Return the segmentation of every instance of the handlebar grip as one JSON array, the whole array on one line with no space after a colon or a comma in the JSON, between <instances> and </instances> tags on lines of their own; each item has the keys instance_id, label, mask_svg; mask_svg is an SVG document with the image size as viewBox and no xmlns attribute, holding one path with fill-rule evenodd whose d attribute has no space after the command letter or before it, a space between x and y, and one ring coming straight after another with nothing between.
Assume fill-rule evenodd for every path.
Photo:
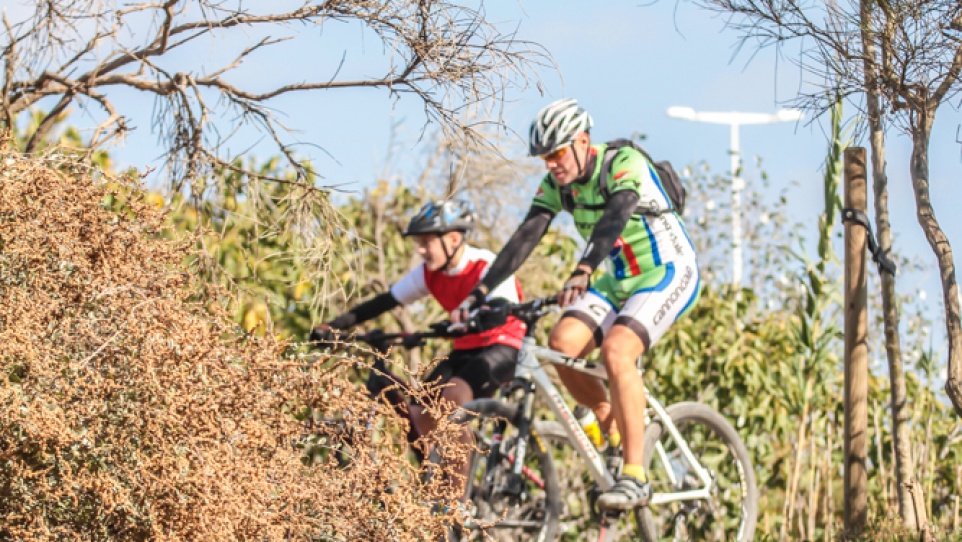
<instances>
[{"instance_id":1,"label":"handlebar grip","mask_svg":"<svg viewBox=\"0 0 962 542\"><path fill-rule=\"evenodd\" d=\"M424 343L424 336L420 333L416 332L408 335L402 338L401 343L402 346L407 349L410 349L422 346Z\"/></svg>"},{"instance_id":2,"label":"handlebar grip","mask_svg":"<svg viewBox=\"0 0 962 542\"><path fill-rule=\"evenodd\" d=\"M537 299L530 302L536 307L543 307L554 306L559 305L559 299L555 296L546 297Z\"/></svg>"},{"instance_id":3,"label":"handlebar grip","mask_svg":"<svg viewBox=\"0 0 962 542\"><path fill-rule=\"evenodd\" d=\"M549 297L538 298L527 302L512 305L509 311L513 314L524 313L532 311L538 311L546 308L559 305L558 297L553 296Z\"/></svg>"}]
</instances>

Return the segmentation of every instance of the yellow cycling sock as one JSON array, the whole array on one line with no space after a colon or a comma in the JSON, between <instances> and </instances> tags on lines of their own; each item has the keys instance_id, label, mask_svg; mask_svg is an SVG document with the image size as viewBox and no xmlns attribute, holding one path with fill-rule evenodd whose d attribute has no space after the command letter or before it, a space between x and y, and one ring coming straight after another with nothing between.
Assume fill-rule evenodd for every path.
<instances>
[{"instance_id":1,"label":"yellow cycling sock","mask_svg":"<svg viewBox=\"0 0 962 542\"><path fill-rule=\"evenodd\" d=\"M621 438L620 433L617 432L608 434L608 440L609 444L613 447L618 447L621 442Z\"/></svg>"},{"instance_id":2,"label":"yellow cycling sock","mask_svg":"<svg viewBox=\"0 0 962 542\"><path fill-rule=\"evenodd\" d=\"M644 466L640 465L630 464L625 464L622 469L622 474L624 475L633 477L642 482L647 482L647 476L645 471Z\"/></svg>"}]
</instances>

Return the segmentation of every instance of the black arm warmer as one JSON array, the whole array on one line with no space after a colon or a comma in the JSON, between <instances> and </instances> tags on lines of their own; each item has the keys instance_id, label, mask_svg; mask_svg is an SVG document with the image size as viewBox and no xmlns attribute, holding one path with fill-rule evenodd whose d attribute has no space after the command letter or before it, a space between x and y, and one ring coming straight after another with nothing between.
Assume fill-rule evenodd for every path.
<instances>
[{"instance_id":1,"label":"black arm warmer","mask_svg":"<svg viewBox=\"0 0 962 542\"><path fill-rule=\"evenodd\" d=\"M531 253L544 235L554 216L550 211L538 206L532 206L524 220L502 249L490 267L481 283L490 291L496 287L518 269Z\"/></svg>"},{"instance_id":2,"label":"black arm warmer","mask_svg":"<svg viewBox=\"0 0 962 542\"><path fill-rule=\"evenodd\" d=\"M640 196L637 192L629 190L621 190L610 196L606 204L604 212L594 228L584 254L579 264L586 264L593 270L597 268L612 249L616 241L623 231L627 223L636 209Z\"/></svg>"},{"instance_id":3,"label":"black arm warmer","mask_svg":"<svg viewBox=\"0 0 962 542\"><path fill-rule=\"evenodd\" d=\"M340 330L347 329L357 324L371 319L400 305L397 299L389 291L378 295L357 305L345 313L331 320L328 324L331 328Z\"/></svg>"}]
</instances>

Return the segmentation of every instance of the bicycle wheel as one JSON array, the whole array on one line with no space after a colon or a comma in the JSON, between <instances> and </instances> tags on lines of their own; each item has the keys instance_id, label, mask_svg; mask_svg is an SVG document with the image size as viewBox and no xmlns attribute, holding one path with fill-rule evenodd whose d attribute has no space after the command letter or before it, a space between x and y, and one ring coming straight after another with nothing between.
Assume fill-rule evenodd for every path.
<instances>
[{"instance_id":1,"label":"bicycle wheel","mask_svg":"<svg viewBox=\"0 0 962 542\"><path fill-rule=\"evenodd\" d=\"M474 401L463 406L465 410L477 413L478 422L476 432L478 450L472 455L466 493L471 502L472 519L460 536L462 540L555 542L557 535L561 506L558 482L550 453L538 433L539 422L535 421L526 442L525 456L521 477L512 473L512 462L518 452L519 436L516 424L516 406L494 399ZM498 421L507 422L499 447L493 438Z\"/></svg>"},{"instance_id":2,"label":"bicycle wheel","mask_svg":"<svg viewBox=\"0 0 962 542\"><path fill-rule=\"evenodd\" d=\"M712 480L711 498L707 500L678 501L649 506L635 511L641 539L650 542L666 540L750 541L753 536L757 517L758 493L753 468L747 449L735 430L724 417L706 405L688 402L671 405L667 409L669 416L697 460L710 472ZM660 421L654 419L646 429L644 461L648 471L653 493L667 493L701 488L702 484L676 442Z\"/></svg>"}]
</instances>

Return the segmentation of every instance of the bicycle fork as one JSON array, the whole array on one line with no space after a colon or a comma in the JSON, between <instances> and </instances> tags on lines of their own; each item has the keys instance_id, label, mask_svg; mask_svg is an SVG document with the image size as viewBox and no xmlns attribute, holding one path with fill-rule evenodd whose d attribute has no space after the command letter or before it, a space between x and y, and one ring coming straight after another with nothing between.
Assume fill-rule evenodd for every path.
<instances>
[{"instance_id":1,"label":"bicycle fork","mask_svg":"<svg viewBox=\"0 0 962 542\"><path fill-rule=\"evenodd\" d=\"M707 470L695 456L675 425L672 421L666 409L656 400L651 397L646 389L649 407L656 413L657 418L662 421L662 425L702 484L701 489L674 492L669 496L659 493L653 493L650 505L657 505L675 501L700 500L711 500L712 474ZM665 469L670 481L677 489L681 489L682 484L671 467L671 462L660 438L655 445L655 452Z\"/></svg>"},{"instance_id":2,"label":"bicycle fork","mask_svg":"<svg viewBox=\"0 0 962 542\"><path fill-rule=\"evenodd\" d=\"M534 400L534 388L531 382L525 381L523 386L524 396L516 424L518 431L515 447L515 453L504 456L511 466L510 475L500 491L515 498L521 498L525 485L524 480L528 479L540 487L544 488L544 482L538 475L525 466L525 460L527 453L528 439L531 432L531 422L533 418ZM486 471L490 477L496 471L495 467L502 459L501 447L504 433L507 427L507 422L499 419L492 436L491 452L488 458L488 467ZM486 485L491 484L493 480L486 480Z\"/></svg>"}]
</instances>

